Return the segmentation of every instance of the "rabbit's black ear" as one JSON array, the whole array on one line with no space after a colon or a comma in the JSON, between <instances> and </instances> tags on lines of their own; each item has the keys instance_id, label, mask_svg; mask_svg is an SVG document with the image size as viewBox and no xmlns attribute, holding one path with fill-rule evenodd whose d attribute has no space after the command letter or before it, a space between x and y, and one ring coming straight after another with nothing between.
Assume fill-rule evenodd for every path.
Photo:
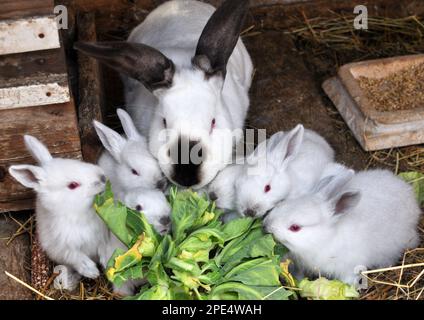
<instances>
[{"instance_id":1,"label":"rabbit's black ear","mask_svg":"<svg viewBox=\"0 0 424 320\"><path fill-rule=\"evenodd\" d=\"M147 88L152 91L157 89L171 87L175 70L173 62L160 52L152 47L143 44L120 41L113 41L111 42L97 42L93 43L83 42L79 42L75 43L74 48L89 56L95 58L119 72L139 81Z\"/></svg>"},{"instance_id":2,"label":"rabbit's black ear","mask_svg":"<svg viewBox=\"0 0 424 320\"><path fill-rule=\"evenodd\" d=\"M207 76L220 75L225 79L227 62L233 52L238 40L243 27L246 16L248 12L249 0L226 0L215 12L211 17L205 27L202 33L197 46L196 53L193 59L193 65L199 68L205 72Z\"/></svg>"}]
</instances>

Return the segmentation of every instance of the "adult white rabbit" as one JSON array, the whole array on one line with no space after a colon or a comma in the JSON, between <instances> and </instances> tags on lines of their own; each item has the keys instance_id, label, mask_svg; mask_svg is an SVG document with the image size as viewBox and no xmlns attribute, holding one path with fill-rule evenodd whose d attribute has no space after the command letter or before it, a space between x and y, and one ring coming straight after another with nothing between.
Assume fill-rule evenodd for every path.
<instances>
[{"instance_id":1,"label":"adult white rabbit","mask_svg":"<svg viewBox=\"0 0 424 320\"><path fill-rule=\"evenodd\" d=\"M69 277L73 279L65 289L72 289L79 279L74 273L93 279L98 277L100 273L96 264L100 262L108 241L109 232L106 226L93 209L93 202L95 195L103 191L105 186L106 178L103 171L100 167L77 160L53 158L46 147L34 137L26 135L24 141L27 148L39 165L14 165L9 168L9 172L19 183L36 191L36 226L41 246L51 260L58 264L65 265L70 272Z\"/></svg>"},{"instance_id":2,"label":"adult white rabbit","mask_svg":"<svg viewBox=\"0 0 424 320\"><path fill-rule=\"evenodd\" d=\"M359 279L358 271L368 268L387 267L397 262L406 249L416 247L419 242L417 227L421 211L417 203L412 187L388 171L382 170L355 173L342 168L337 175L334 170L329 177L323 177L312 194L283 202L273 209L264 220L265 229L288 248L296 266L309 274L322 274L328 277L339 279L347 283L357 284Z\"/></svg>"},{"instance_id":3,"label":"adult white rabbit","mask_svg":"<svg viewBox=\"0 0 424 320\"><path fill-rule=\"evenodd\" d=\"M290 198L296 198L308 192L320 178L325 167L334 160L334 151L324 139L312 130L305 130L303 125L299 125L289 132L280 132L275 134L268 140L260 144L252 154L248 156L241 175L237 178L235 183L237 211L242 215L260 217L270 210L280 201Z\"/></svg>"},{"instance_id":4,"label":"adult white rabbit","mask_svg":"<svg viewBox=\"0 0 424 320\"><path fill-rule=\"evenodd\" d=\"M211 5L196 1L168 1L148 15L146 19L132 31L127 42L76 43L75 48L103 62L127 76L125 83L127 109L134 118L138 128L148 137L150 151L158 159L160 167L169 180L181 186L199 189L208 184L231 160L234 146L242 137L242 131L249 104L248 91L251 85L253 66L249 55L243 43L239 38L248 9L248 0L226 0L216 11Z\"/></svg>"},{"instance_id":5,"label":"adult white rabbit","mask_svg":"<svg viewBox=\"0 0 424 320\"><path fill-rule=\"evenodd\" d=\"M105 149L98 162L99 166L103 168L108 178L111 182L114 193L126 192L131 189L139 187L163 189L166 185L166 179L162 174L156 159L149 152L146 140L137 130L131 118L126 111L118 108L117 113L123 127L126 137L122 136L118 133L106 126L94 120L94 127Z\"/></svg>"}]
</instances>

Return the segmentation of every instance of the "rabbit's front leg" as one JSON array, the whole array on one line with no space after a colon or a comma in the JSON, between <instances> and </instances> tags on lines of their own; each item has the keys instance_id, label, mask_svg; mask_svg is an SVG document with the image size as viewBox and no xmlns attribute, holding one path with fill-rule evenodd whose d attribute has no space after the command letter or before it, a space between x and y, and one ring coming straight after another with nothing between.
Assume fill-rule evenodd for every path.
<instances>
[{"instance_id":1,"label":"rabbit's front leg","mask_svg":"<svg viewBox=\"0 0 424 320\"><path fill-rule=\"evenodd\" d=\"M87 278L94 279L98 277L100 273L95 262L89 257L85 254L81 252L77 251L72 251L67 255L65 264L72 266L79 274Z\"/></svg>"}]
</instances>

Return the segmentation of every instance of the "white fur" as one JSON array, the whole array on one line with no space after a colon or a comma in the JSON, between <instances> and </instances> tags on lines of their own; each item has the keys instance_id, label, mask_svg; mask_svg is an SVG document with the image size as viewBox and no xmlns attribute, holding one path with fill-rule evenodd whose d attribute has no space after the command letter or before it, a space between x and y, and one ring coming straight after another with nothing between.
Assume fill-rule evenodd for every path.
<instances>
[{"instance_id":1,"label":"white fur","mask_svg":"<svg viewBox=\"0 0 424 320\"><path fill-rule=\"evenodd\" d=\"M242 165L235 164L227 167L219 173L215 179L209 184L207 188L210 198L212 194L212 192L217 199L215 201L218 208L225 210L231 211L235 209L235 182L241 174L243 169Z\"/></svg>"},{"instance_id":2,"label":"white fur","mask_svg":"<svg viewBox=\"0 0 424 320\"><path fill-rule=\"evenodd\" d=\"M265 230L275 235L276 239L288 247L296 264L308 273L321 274L354 284L358 281L358 275L354 273L356 267L376 268L387 267L395 263L406 249L416 247L419 242L417 227L421 212L411 186L395 176L389 171L379 170L358 173L354 175L353 171L341 169L336 176L334 170L329 178L323 178L318 185L315 193L281 203L264 219ZM300 231L296 232L288 230L293 224L301 227Z\"/></svg>"},{"instance_id":3,"label":"white fur","mask_svg":"<svg viewBox=\"0 0 424 320\"><path fill-rule=\"evenodd\" d=\"M23 185L36 191L37 195L36 206L36 216L37 230L42 248L53 262L67 266L69 270L73 270L88 278L95 278L99 276L99 270L96 266L108 240L108 231L102 220L98 217L93 208L94 196L103 190L105 185L105 179L103 171L100 167L76 160L52 158L46 147L34 137L25 136L24 140L29 151L33 154L35 159L39 162L40 166L26 165L16 165L9 168L10 174ZM67 186L73 182L77 182L81 186L71 191Z\"/></svg>"},{"instance_id":4,"label":"white fur","mask_svg":"<svg viewBox=\"0 0 424 320\"><path fill-rule=\"evenodd\" d=\"M153 94L135 80L126 79L126 96L127 108L143 134L149 137L149 147L151 152L159 161L160 166L165 175L172 181L172 165L166 151L177 142L178 136L182 135L201 142L203 147L203 152L208 155L202 165L200 182L192 187L197 190L208 184L231 160L233 149L231 137L233 130L243 128L249 104L248 92L251 82L253 67L248 52L240 39L227 65L227 73L224 84L219 76L206 79L203 72L192 67L191 61L202 31L215 9L210 4L188 1L169 1L155 9L131 34L128 41L146 44L159 50L174 62L176 69L171 89L156 90ZM160 133L164 130L163 118L166 118L167 128L177 133L172 136L163 137ZM216 118L216 133L220 129L229 130L224 134L210 133L211 121ZM236 140L240 140L242 136L239 131ZM223 147L227 141L228 147Z\"/></svg>"},{"instance_id":5,"label":"white fur","mask_svg":"<svg viewBox=\"0 0 424 320\"><path fill-rule=\"evenodd\" d=\"M303 130L303 126L299 125L290 132L280 132L275 134L265 143L260 144L254 152L248 157L242 173L236 181L236 202L238 213L243 214L248 208L256 212L255 216L260 217L275 206L279 201L298 197L308 192L320 177L325 166L334 160L334 151L324 139L312 130ZM266 194L265 185L270 185L271 190Z\"/></svg>"},{"instance_id":6,"label":"white fur","mask_svg":"<svg viewBox=\"0 0 424 320\"><path fill-rule=\"evenodd\" d=\"M171 210L166 198L163 193L157 190L153 190L144 188L135 188L123 194L118 195L118 198L129 207L136 210L137 206L141 206L144 214L148 222L154 226L154 227L159 233L164 234L169 232L171 227L170 222L170 212ZM114 292L122 296L130 296L134 294L136 288L145 281L127 281L120 287L114 286ZM104 262L106 265L108 260L116 249L120 248L125 250L129 249L117 238L112 233L108 245L108 247L105 253Z\"/></svg>"},{"instance_id":7,"label":"white fur","mask_svg":"<svg viewBox=\"0 0 424 320\"><path fill-rule=\"evenodd\" d=\"M96 131L106 150L99 159L98 164L105 171L106 175L111 182L114 193L125 192L130 189L139 187L152 188L157 188L159 183L165 183L165 179L163 176L156 160L149 152L146 139L138 133L129 115L123 109L118 109L118 115L121 121L126 137L122 136L113 130L98 122L94 121Z\"/></svg>"},{"instance_id":8,"label":"white fur","mask_svg":"<svg viewBox=\"0 0 424 320\"><path fill-rule=\"evenodd\" d=\"M142 207L142 211L145 215L148 222L153 225L156 230L157 231L162 234L166 233L170 231L170 220L169 220L171 209L167 200L163 192L157 190L153 190L144 188L137 188L129 191L122 197L122 201L129 207L133 209L137 209L137 205ZM168 220L165 224L161 222L163 219Z\"/></svg>"}]
</instances>

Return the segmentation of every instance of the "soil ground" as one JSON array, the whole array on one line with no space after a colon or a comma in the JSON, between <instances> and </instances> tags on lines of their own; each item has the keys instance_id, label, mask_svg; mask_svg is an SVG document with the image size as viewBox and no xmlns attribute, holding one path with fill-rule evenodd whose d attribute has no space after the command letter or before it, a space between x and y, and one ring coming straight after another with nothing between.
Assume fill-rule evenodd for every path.
<instances>
[{"instance_id":1,"label":"soil ground","mask_svg":"<svg viewBox=\"0 0 424 320\"><path fill-rule=\"evenodd\" d=\"M332 104L326 97L321 88L322 81L337 69L328 61L317 61L327 65L326 73L318 70L316 65L310 64L314 57L305 56L298 44L285 31L300 17L305 14L309 18L328 14L330 9L339 12L353 12L354 1L325 1L320 0L303 2L301 4L269 5L271 1L263 1L268 5L252 9L250 22L256 26L244 39L256 67L256 71L251 92L251 106L247 121L247 127L267 129L268 134L292 128L300 122L307 128L315 130L326 138L335 149L339 161L358 170L366 168L370 162L370 154L363 151L352 135ZM15 222L0 216L0 299L28 299L28 292L12 281L4 279L3 270L14 272L23 279L28 279L29 275L25 262L29 258L28 239L27 234L16 238L8 247L4 238L10 236L18 228ZM118 5L98 9L98 33L101 40L123 39L132 27L141 21L148 11L135 7L137 1L117 1ZM389 16L402 16L424 13L423 1L380 1L364 1L370 5L370 14L383 14ZM106 101L110 116L107 120L114 123L113 109L123 104L119 77L108 69L104 69ZM276 3L283 1L272 1Z\"/></svg>"}]
</instances>

